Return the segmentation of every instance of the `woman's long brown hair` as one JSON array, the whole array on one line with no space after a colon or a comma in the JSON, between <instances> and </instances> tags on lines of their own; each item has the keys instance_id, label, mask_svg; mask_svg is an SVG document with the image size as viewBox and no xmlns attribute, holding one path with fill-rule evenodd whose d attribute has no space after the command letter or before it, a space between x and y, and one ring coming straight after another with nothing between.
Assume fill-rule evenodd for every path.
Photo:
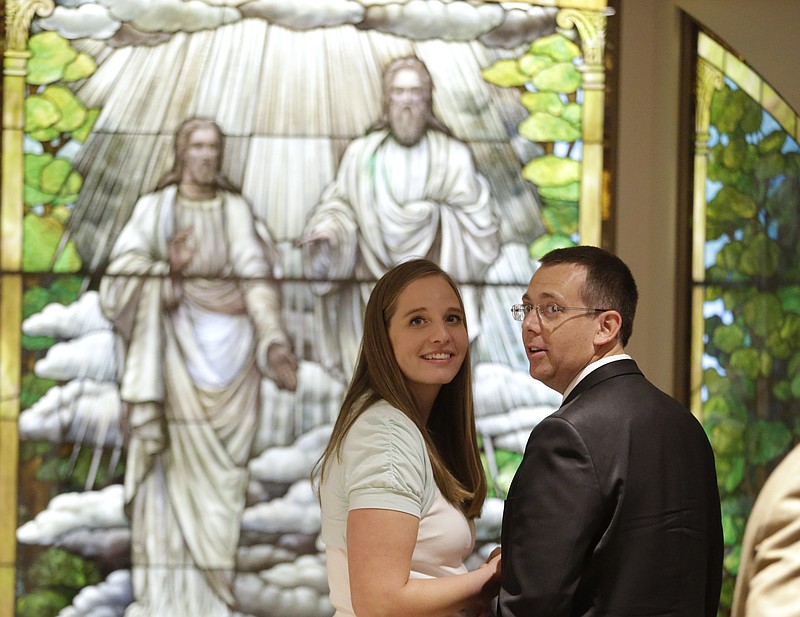
<instances>
[{"instance_id":1,"label":"woman's long brown hair","mask_svg":"<svg viewBox=\"0 0 800 617\"><path fill-rule=\"evenodd\" d=\"M478 449L473 407L470 354L468 348L462 366L452 381L441 388L425 425L409 384L399 368L388 333L388 326L396 307L398 295L412 282L423 277L437 276L446 280L457 296L460 308L464 309L462 297L454 280L435 263L426 259L414 259L395 266L380 279L371 294L365 312L363 336L354 374L336 420L330 440L316 468L321 480L332 458L340 456L343 442L349 430L358 417L375 402L384 400L407 415L418 427L425 440L437 486L446 499L471 519L479 516L486 494L486 481Z\"/></svg>"}]
</instances>

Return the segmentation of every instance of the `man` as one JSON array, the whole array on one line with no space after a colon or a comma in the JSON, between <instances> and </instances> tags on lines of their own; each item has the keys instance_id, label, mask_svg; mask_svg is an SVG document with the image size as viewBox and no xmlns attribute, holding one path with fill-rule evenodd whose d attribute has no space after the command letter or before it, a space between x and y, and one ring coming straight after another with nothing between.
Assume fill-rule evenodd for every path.
<instances>
[{"instance_id":1,"label":"man","mask_svg":"<svg viewBox=\"0 0 800 617\"><path fill-rule=\"evenodd\" d=\"M409 256L428 257L460 281L480 281L499 253L498 226L485 179L476 172L470 149L454 137L432 112L432 79L423 62L412 56L392 61L384 73L384 111L382 119L363 137L350 144L344 154L336 178L325 190L317 207L312 211L298 245L303 247L306 276L320 282L314 285L321 325L320 355L324 363L347 379L354 365L362 330L361 318L372 283L393 266ZM471 334L477 332L477 301L469 289L464 289L465 306L473 324Z\"/></svg>"},{"instance_id":2,"label":"man","mask_svg":"<svg viewBox=\"0 0 800 617\"><path fill-rule=\"evenodd\" d=\"M223 136L216 124L205 119L190 119L176 133L174 169L159 183L157 192L141 197L115 244L100 289L101 307L114 324L126 355L119 385L129 433L125 482L125 506L131 520L134 603L126 610L126 617L224 616L232 613L235 558L248 478L246 467L258 419L261 373L271 377L280 388L295 390L297 363L280 323L280 296L273 279L268 238L260 236L249 206L220 173Z\"/></svg>"},{"instance_id":3,"label":"man","mask_svg":"<svg viewBox=\"0 0 800 617\"><path fill-rule=\"evenodd\" d=\"M515 318L522 320L522 336L532 376L565 396L561 407L534 428L505 503L502 532L502 581L496 613L503 617L598 617L603 616L716 617L721 584L722 538L720 508L713 453L701 425L688 410L649 383L624 349L631 335L638 294L631 271L620 259L598 247L581 246L554 250L543 257L520 304L511 308Z\"/></svg>"},{"instance_id":4,"label":"man","mask_svg":"<svg viewBox=\"0 0 800 617\"><path fill-rule=\"evenodd\" d=\"M794 447L770 475L760 492L748 520L742 544L741 560L736 582L731 617L795 617L800 614L800 445Z\"/></svg>"}]
</instances>

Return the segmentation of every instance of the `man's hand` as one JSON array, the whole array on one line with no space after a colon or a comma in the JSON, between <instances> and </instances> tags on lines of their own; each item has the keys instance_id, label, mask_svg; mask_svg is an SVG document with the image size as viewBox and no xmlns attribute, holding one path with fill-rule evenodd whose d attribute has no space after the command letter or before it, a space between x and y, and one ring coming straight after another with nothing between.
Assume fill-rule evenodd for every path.
<instances>
[{"instance_id":1,"label":"man's hand","mask_svg":"<svg viewBox=\"0 0 800 617\"><path fill-rule=\"evenodd\" d=\"M315 231L295 240L295 246L300 247L306 245L325 242L333 246L336 244L334 235L330 232L326 230L321 230L319 231Z\"/></svg>"},{"instance_id":2,"label":"man's hand","mask_svg":"<svg viewBox=\"0 0 800 617\"><path fill-rule=\"evenodd\" d=\"M269 372L279 389L295 391L297 386L297 369L298 363L296 357L287 345L283 343L275 343L269 346L267 354L267 364Z\"/></svg>"},{"instance_id":3,"label":"man's hand","mask_svg":"<svg viewBox=\"0 0 800 617\"><path fill-rule=\"evenodd\" d=\"M168 241L169 262L171 274L179 274L184 270L192 260L195 252L191 234L192 228L186 228L175 233Z\"/></svg>"}]
</instances>

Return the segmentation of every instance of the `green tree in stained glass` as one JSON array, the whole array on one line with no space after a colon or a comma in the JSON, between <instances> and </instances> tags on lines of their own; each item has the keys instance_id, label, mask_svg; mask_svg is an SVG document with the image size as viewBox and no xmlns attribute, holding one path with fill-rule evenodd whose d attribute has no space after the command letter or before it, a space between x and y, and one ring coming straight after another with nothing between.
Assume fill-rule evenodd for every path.
<instances>
[{"instance_id":1,"label":"green tree in stained glass","mask_svg":"<svg viewBox=\"0 0 800 617\"><path fill-rule=\"evenodd\" d=\"M25 102L25 131L28 142L24 163L24 175L23 270L27 272L77 272L81 266L81 260L72 241L63 242L64 224L72 213L71 209L83 184L83 178L73 167L71 159L65 148L71 141L84 143L99 114L99 110L87 108L64 84L84 79L96 71L96 63L89 55L75 50L68 41L55 32L43 32L29 37L30 59L26 79L29 89Z\"/></svg>"},{"instance_id":2,"label":"green tree in stained glass","mask_svg":"<svg viewBox=\"0 0 800 617\"><path fill-rule=\"evenodd\" d=\"M800 216L800 156L797 143L746 93L729 83L713 96L711 108L711 146L709 154L706 223L707 255L711 255L706 272L706 353L704 422L717 456L726 543L730 548L725 563L726 574L721 609L724 615L729 610L745 524L756 496L773 467L800 438L797 410L800 406Z\"/></svg>"},{"instance_id":3,"label":"green tree in stained glass","mask_svg":"<svg viewBox=\"0 0 800 617\"><path fill-rule=\"evenodd\" d=\"M555 248L574 245L573 237L578 231L578 208L580 193L581 162L570 157L575 146L582 138L582 109L577 97L582 78L574 63L582 58L580 48L562 34L553 34L533 41L525 52L519 58L499 60L482 72L484 80L499 86L519 89L520 101L530 114L518 125L518 132L522 137L542 145L545 154L527 163L523 169L523 177L537 187L542 203L542 212L547 232L528 247L532 257L537 258ZM555 149L556 143L567 144L568 148L556 155Z\"/></svg>"}]
</instances>

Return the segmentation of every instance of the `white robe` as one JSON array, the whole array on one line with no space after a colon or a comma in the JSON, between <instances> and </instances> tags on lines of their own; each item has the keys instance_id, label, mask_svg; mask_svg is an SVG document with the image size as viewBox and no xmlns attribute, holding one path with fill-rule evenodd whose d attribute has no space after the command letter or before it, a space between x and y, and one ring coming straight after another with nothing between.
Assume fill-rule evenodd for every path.
<instances>
[{"instance_id":1,"label":"white robe","mask_svg":"<svg viewBox=\"0 0 800 617\"><path fill-rule=\"evenodd\" d=\"M269 373L265 358L270 344L286 340L280 325L280 298L267 257L269 250L258 233L249 205L239 196L221 191L216 199L196 202L177 197L175 185L141 198L116 242L100 290L101 307L115 325L124 359L119 392L127 410L126 422L129 433L125 487L126 509L131 519L134 601L125 617L183 617L229 615L233 602L232 583L247 481L247 464L257 421L261 372ZM179 286L169 276L167 240L179 229L190 228L196 252Z\"/></svg>"},{"instance_id":2,"label":"white robe","mask_svg":"<svg viewBox=\"0 0 800 617\"><path fill-rule=\"evenodd\" d=\"M307 276L314 280L320 331L321 361L347 379L353 370L362 331L362 314L373 282L399 262L411 257L425 257L433 260L460 282L482 282L483 276L499 254L499 231L486 180L476 171L470 150L464 143L435 130L429 130L418 144L409 148L398 144L385 129L372 132L350 144L345 152L335 179L325 190L307 222L304 235L325 231L334 237L333 243L321 242L306 245L304 259ZM473 336L477 330L477 301L467 288L461 287Z\"/></svg>"}]
</instances>

